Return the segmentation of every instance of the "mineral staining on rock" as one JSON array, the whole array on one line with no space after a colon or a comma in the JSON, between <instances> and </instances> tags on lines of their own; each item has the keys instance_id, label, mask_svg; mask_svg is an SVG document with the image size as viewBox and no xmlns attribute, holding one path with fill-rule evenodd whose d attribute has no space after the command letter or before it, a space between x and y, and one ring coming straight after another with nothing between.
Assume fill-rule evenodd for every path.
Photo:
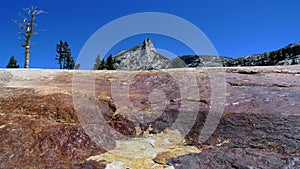
<instances>
[{"instance_id":1,"label":"mineral staining on rock","mask_svg":"<svg viewBox=\"0 0 300 169\"><path fill-rule=\"evenodd\" d=\"M300 168L300 116L299 112L300 88L300 65L292 66L223 68L227 80L226 102L222 118L217 128L208 140L202 144L199 141L200 132L206 119L211 102L209 79L204 69L198 68L181 69L181 70L129 72L125 71L70 71L48 70L0 70L0 168L103 168L121 167L150 166L176 168L294 168ZM78 112L74 111L72 85L73 73L81 74L79 83L84 90L79 96L96 101L97 105L102 109L107 123L110 128L126 136L126 139L115 140L116 145L110 149L99 146L83 128L84 124L79 121ZM170 130L181 101L199 104L196 120L188 134L183 136L181 132ZM200 98L188 97L181 98L175 82L170 81L169 72L197 77L197 87L199 91ZM168 105L164 113L153 120L151 115L151 106L157 106L156 99L161 99L151 96L152 89L159 89L167 94ZM131 88L129 95L131 106L123 100L116 102L115 97L124 98L118 94L112 97L111 82L117 82L121 86ZM90 74L95 75L95 90L94 97L85 87L86 79ZM103 139L110 134L104 129L100 135ZM125 78L133 74L139 75L134 80ZM136 163L130 163L130 157L134 157ZM187 84L186 89L192 88ZM191 112L183 111L187 115ZM152 112L156 116L159 112ZM144 158L136 158L137 155Z\"/></svg>"}]
</instances>

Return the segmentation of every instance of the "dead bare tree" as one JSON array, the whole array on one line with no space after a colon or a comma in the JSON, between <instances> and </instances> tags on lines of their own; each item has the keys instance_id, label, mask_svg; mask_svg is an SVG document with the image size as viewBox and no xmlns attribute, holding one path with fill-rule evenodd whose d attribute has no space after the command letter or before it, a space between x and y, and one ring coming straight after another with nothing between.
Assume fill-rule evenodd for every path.
<instances>
[{"instance_id":1,"label":"dead bare tree","mask_svg":"<svg viewBox=\"0 0 300 169\"><path fill-rule=\"evenodd\" d=\"M24 8L22 13L17 14L20 16L22 20L18 21L19 20L14 20L14 22L21 30L20 34L23 36L19 38L22 42L22 46L25 50L24 57L24 68L29 68L30 53L31 43L31 39L33 35L37 34L38 31L36 30L37 26L36 21L36 17L41 14L45 14L46 12L42 10L40 10L36 7L32 6L29 8Z\"/></svg>"}]
</instances>

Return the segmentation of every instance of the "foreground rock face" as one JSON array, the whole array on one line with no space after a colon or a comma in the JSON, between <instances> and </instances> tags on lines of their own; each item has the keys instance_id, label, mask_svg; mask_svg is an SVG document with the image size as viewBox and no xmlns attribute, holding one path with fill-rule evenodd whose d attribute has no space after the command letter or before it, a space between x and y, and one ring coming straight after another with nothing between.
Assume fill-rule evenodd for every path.
<instances>
[{"instance_id":1,"label":"foreground rock face","mask_svg":"<svg viewBox=\"0 0 300 169\"><path fill-rule=\"evenodd\" d=\"M208 139L201 141L201 132L207 119L211 115L210 108L213 104L212 94L215 89L211 88L211 79L207 72L216 68L204 69L183 69L163 71L144 71L140 72L110 71L72 71L38 70L0 70L0 168L155 168L289 168L300 168L300 79L300 66L289 66L285 67L268 67L222 68L217 70L224 73L226 80L226 101L223 105L224 111L214 113L222 113L221 119L213 118L212 122L217 122L216 129ZM181 126L177 126L175 131L174 125L181 116L186 117L180 125L191 124L191 128L187 131L181 130ZM93 102L97 107L90 106L82 102L73 101L77 97ZM175 79L183 79L189 76L191 80L183 86ZM93 91L85 86L92 76L94 85ZM198 109L183 106L196 104ZM104 121L100 121L99 115L103 116ZM192 78L196 79L196 87L193 82ZM80 90L74 90L75 85ZM128 95L123 91L128 89ZM114 134L122 135L116 138ZM184 90L189 92L184 94Z\"/></svg>"}]
</instances>

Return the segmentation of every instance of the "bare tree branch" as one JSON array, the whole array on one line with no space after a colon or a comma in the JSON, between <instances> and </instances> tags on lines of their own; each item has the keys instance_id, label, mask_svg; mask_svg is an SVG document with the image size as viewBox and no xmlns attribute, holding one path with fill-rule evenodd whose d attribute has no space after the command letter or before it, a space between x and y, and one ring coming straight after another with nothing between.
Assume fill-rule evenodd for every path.
<instances>
[{"instance_id":1,"label":"bare tree branch","mask_svg":"<svg viewBox=\"0 0 300 169\"><path fill-rule=\"evenodd\" d=\"M33 35L37 34L38 31L37 30L36 17L41 14L46 14L46 12L42 10L37 9L37 7L31 6L31 8L25 8L23 9L23 13L19 13L18 15L21 19L20 21L16 20L13 20L13 21L18 27L22 31L18 33L25 38L20 38L19 36L19 40L22 42L22 46L25 50L24 57L25 57L24 68L29 68L30 49L32 42L31 44L31 39Z\"/></svg>"}]
</instances>

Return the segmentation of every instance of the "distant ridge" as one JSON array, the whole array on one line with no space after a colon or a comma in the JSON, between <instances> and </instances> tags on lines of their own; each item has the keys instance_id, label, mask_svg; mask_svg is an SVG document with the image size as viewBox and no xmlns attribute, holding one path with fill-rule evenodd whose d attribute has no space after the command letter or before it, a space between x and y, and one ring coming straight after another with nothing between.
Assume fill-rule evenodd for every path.
<instances>
[{"instance_id":1,"label":"distant ridge","mask_svg":"<svg viewBox=\"0 0 300 169\"><path fill-rule=\"evenodd\" d=\"M236 60L232 66L263 66L282 65L289 65L300 64L300 42L296 43L293 43L278 50L257 54L247 56L238 58Z\"/></svg>"},{"instance_id":2,"label":"distant ridge","mask_svg":"<svg viewBox=\"0 0 300 169\"><path fill-rule=\"evenodd\" d=\"M291 44L285 47L275 51L241 57L235 59L228 57L215 56L203 55L190 55L180 56L172 60L165 57L158 53L151 39L147 39L143 41L143 43L130 49L121 51L114 56L113 56L115 63L114 65L117 70L143 70L164 69L173 68L196 67L217 67L224 66L222 67L245 66L264 66L283 65L287 65L300 64L300 42Z\"/></svg>"}]
</instances>

